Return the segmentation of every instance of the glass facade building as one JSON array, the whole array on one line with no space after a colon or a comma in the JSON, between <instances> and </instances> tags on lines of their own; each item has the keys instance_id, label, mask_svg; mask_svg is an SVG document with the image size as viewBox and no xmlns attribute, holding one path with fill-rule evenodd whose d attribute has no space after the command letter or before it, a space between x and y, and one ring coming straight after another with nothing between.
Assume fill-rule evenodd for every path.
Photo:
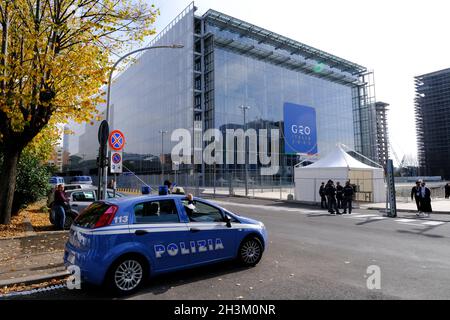
<instances>
[{"instance_id":1,"label":"glass facade building","mask_svg":"<svg viewBox=\"0 0 450 320\"><path fill-rule=\"evenodd\" d=\"M415 84L416 91L415 102L415 111L417 134L419 166L421 175L434 176L440 176L446 179L450 179L450 79L450 69L447 69L415 77Z\"/></svg>"},{"instance_id":2,"label":"glass facade building","mask_svg":"<svg viewBox=\"0 0 450 320\"><path fill-rule=\"evenodd\" d=\"M125 134L127 143L124 152L124 163L138 174L159 174L162 160L166 165L165 172L171 169L170 153L175 143L170 138L172 130L183 128L191 131L193 142L193 154L200 153L207 143L201 141L201 134L212 127L224 132L228 129L281 129L279 156L281 167L276 175L289 181L292 177L292 167L303 155L284 153L283 120L283 104L291 103L315 108L316 116L318 156L326 155L338 143L342 143L377 162L376 120L373 75L366 68L354 63L216 11L210 10L201 16L195 14L196 8L192 3L165 29L149 45L183 44L183 49L158 49L146 51L141 55L115 79L111 89L111 129L119 129ZM82 166L97 155L96 132L98 123L90 128L77 129L76 137L70 145L72 155L78 158L76 167L92 173L95 166ZM219 179L232 172L236 178L242 177L244 167L240 165L215 165L199 164L180 168L203 175L202 183L209 184L214 171L214 179ZM254 180L259 176L260 165L249 165L247 169ZM249 107L244 121L242 105ZM81 153L90 155L80 161Z\"/></svg>"}]
</instances>

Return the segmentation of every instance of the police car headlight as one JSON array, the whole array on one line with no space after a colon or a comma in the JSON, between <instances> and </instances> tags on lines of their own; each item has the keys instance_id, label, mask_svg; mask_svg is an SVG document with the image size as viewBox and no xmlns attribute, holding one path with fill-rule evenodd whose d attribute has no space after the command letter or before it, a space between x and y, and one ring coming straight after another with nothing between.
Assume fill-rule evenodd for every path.
<instances>
[{"instance_id":1,"label":"police car headlight","mask_svg":"<svg viewBox=\"0 0 450 320\"><path fill-rule=\"evenodd\" d=\"M265 227L264 223L260 222L260 224L259 224L262 229L265 229Z\"/></svg>"}]
</instances>

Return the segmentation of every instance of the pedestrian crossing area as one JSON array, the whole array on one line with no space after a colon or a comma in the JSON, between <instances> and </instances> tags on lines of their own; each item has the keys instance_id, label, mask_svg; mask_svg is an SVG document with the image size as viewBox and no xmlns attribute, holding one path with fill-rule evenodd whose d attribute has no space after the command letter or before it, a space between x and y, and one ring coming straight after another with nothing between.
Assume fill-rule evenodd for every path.
<instances>
[{"instance_id":1,"label":"pedestrian crossing area","mask_svg":"<svg viewBox=\"0 0 450 320\"><path fill-rule=\"evenodd\" d=\"M432 218L423 218L405 217L391 218L378 213L374 213L368 214L364 213L360 213L353 211L352 214L331 215L325 210L312 210L289 207L284 206L251 204L241 203L234 203L222 201L214 201L219 205L227 207L230 206L243 207L248 208L261 209L265 211L281 212L294 212L298 214L306 215L312 217L328 216L341 218L356 221L369 223L371 222L387 220L386 221L394 222L400 225L404 225L427 228L436 227L449 223L450 221L433 220Z\"/></svg>"},{"instance_id":2,"label":"pedestrian crossing area","mask_svg":"<svg viewBox=\"0 0 450 320\"><path fill-rule=\"evenodd\" d=\"M343 215L344 218L349 219L368 221L368 222L372 221L387 220L393 221L399 224L416 226L425 227L436 227L448 223L447 221L440 221L432 220L428 218L424 219L424 218L420 219L408 218L392 218L384 216L377 214L352 214L350 215Z\"/></svg>"}]
</instances>

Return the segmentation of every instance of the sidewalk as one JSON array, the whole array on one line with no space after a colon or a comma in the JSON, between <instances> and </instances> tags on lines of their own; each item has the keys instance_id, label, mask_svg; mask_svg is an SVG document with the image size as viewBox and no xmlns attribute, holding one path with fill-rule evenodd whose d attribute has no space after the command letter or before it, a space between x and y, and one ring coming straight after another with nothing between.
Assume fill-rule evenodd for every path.
<instances>
[{"instance_id":1,"label":"sidewalk","mask_svg":"<svg viewBox=\"0 0 450 320\"><path fill-rule=\"evenodd\" d=\"M30 282L57 274L66 271L63 262L63 257L64 247L68 237L68 231L53 231L51 232L44 232L33 235L14 238L0 239L0 289L6 286L10 286L24 282Z\"/></svg>"},{"instance_id":2,"label":"sidewalk","mask_svg":"<svg viewBox=\"0 0 450 320\"><path fill-rule=\"evenodd\" d=\"M431 204L433 210L432 214L450 214L450 199L433 199ZM415 202L396 202L397 212L404 212L417 213L417 208ZM360 204L361 209L377 210L381 210L386 208L386 203L372 203L368 204Z\"/></svg>"}]
</instances>

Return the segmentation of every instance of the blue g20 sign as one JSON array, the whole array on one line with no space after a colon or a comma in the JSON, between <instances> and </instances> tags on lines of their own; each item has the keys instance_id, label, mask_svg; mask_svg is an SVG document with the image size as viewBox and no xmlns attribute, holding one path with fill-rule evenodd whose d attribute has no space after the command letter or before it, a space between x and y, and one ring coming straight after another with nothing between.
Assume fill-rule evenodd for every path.
<instances>
[{"instance_id":1,"label":"blue g20 sign","mask_svg":"<svg viewBox=\"0 0 450 320\"><path fill-rule=\"evenodd\" d=\"M292 154L292 153L315 154L318 152L317 143L316 112L314 108L291 103L284 103L284 129L285 153Z\"/></svg>"}]
</instances>

